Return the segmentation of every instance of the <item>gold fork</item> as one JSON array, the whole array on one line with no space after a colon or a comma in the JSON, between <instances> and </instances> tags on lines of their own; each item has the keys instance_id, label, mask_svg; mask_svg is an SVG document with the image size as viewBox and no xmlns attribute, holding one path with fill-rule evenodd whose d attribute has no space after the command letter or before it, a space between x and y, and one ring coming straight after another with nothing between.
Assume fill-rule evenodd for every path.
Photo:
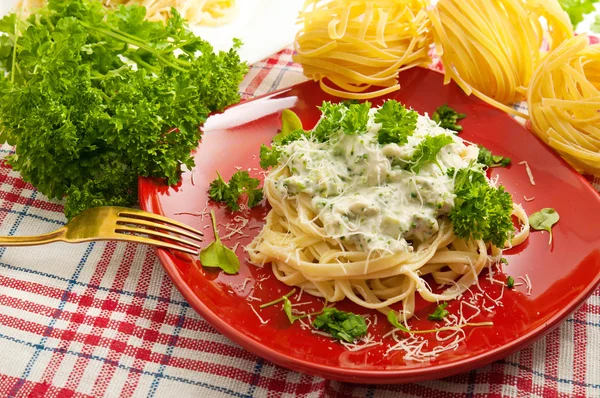
<instances>
[{"instance_id":1,"label":"gold fork","mask_svg":"<svg viewBox=\"0 0 600 398\"><path fill-rule=\"evenodd\" d=\"M30 236L0 236L0 246L25 246L40 245L60 241L71 243L76 243L94 241L123 241L139 243L182 251L191 254L198 254L201 245L171 234L174 233L198 242L202 240L202 232L169 218L140 210L122 207L110 206L103 206L88 209L82 212L61 228L52 232L40 235Z\"/></svg>"}]
</instances>

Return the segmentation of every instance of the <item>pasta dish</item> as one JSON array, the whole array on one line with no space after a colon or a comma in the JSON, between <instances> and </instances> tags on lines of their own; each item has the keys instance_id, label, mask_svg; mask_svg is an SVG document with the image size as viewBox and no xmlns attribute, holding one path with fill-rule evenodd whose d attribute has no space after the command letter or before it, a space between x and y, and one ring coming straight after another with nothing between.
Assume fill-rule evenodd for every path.
<instances>
[{"instance_id":1,"label":"pasta dish","mask_svg":"<svg viewBox=\"0 0 600 398\"><path fill-rule=\"evenodd\" d=\"M502 249L521 243L527 238L529 231L528 219L523 210L502 187L487 178L484 165L478 162L480 148L463 140L452 131L442 127L426 115L420 115L394 100L388 100L379 108L367 103L323 103L321 118L313 130L297 130L279 138L269 150L275 160L264 182L264 193L271 207L263 230L246 249L252 262L257 265L271 263L275 275L280 281L333 303L347 298L361 306L387 314L395 303L402 303L401 317L406 320L414 314L416 293L431 303L455 299L477 282L478 275L484 268L500 258ZM436 293L427 281L432 280L445 288Z\"/></svg>"}]
</instances>

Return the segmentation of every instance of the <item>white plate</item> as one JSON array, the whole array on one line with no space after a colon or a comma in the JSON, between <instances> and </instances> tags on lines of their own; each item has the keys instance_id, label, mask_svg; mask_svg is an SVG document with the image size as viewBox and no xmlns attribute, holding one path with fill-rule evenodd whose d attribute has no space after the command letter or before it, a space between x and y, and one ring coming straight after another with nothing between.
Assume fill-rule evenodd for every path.
<instances>
[{"instance_id":1,"label":"white plate","mask_svg":"<svg viewBox=\"0 0 600 398\"><path fill-rule=\"evenodd\" d=\"M239 52L241 58L251 64L261 60L279 51L292 43L298 28L296 21L299 12L305 0L238 0L239 8L239 13L233 21L226 25L215 27L207 27L201 26L193 28L194 32L202 38L212 44L215 50L227 50L231 47L233 38L239 38L244 43ZM0 0L0 15L4 15L12 9L18 0Z\"/></svg>"}]
</instances>

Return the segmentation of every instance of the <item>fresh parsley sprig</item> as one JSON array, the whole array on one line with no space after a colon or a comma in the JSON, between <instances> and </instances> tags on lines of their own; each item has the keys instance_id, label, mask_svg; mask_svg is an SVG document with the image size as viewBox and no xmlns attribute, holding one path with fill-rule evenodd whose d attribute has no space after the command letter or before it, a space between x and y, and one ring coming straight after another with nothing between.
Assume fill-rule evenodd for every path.
<instances>
[{"instance_id":1,"label":"fresh parsley sprig","mask_svg":"<svg viewBox=\"0 0 600 398\"><path fill-rule=\"evenodd\" d=\"M435 163L441 170L441 166L437 160L437 155L443 147L454 142L453 138L447 135L443 134L442 135L432 136L428 135L425 139L420 142L416 149L408 166L411 171L418 173L424 165L431 163Z\"/></svg>"},{"instance_id":2,"label":"fresh parsley sprig","mask_svg":"<svg viewBox=\"0 0 600 398\"><path fill-rule=\"evenodd\" d=\"M382 125L378 133L377 138L378 142L382 145L393 143L400 145L407 144L409 136L413 134L416 128L418 113L408 109L399 102L395 100L388 100L379 108L375 114L375 122Z\"/></svg>"},{"instance_id":3,"label":"fresh parsley sprig","mask_svg":"<svg viewBox=\"0 0 600 398\"><path fill-rule=\"evenodd\" d=\"M334 308L324 308L323 313L316 317L312 324L316 329L321 330L332 335L332 337L350 343L352 343L367 334L368 327L365 320L362 316L349 312L340 311Z\"/></svg>"},{"instance_id":4,"label":"fresh parsley sprig","mask_svg":"<svg viewBox=\"0 0 600 398\"><path fill-rule=\"evenodd\" d=\"M210 183L209 190L209 197L216 202L225 203L230 210L237 211L240 209L239 202L241 196L244 194L248 197L248 207L255 207L263 198L263 193L262 189L258 187L260 183L259 179L250 177L248 171L238 171L231 176L230 182L226 182L217 171L217 178Z\"/></svg>"},{"instance_id":5,"label":"fresh parsley sprig","mask_svg":"<svg viewBox=\"0 0 600 398\"><path fill-rule=\"evenodd\" d=\"M439 321L444 320L442 319L450 314L446 309L449 303L445 302L443 303L438 305L433 313L428 315L428 319L432 321Z\"/></svg>"},{"instance_id":6,"label":"fresh parsley sprig","mask_svg":"<svg viewBox=\"0 0 600 398\"><path fill-rule=\"evenodd\" d=\"M508 157L504 157L500 155L495 155L489 150L482 145L478 145L479 149L479 153L478 155L477 162L491 168L496 167L506 167L511 164L511 159Z\"/></svg>"},{"instance_id":7,"label":"fresh parsley sprig","mask_svg":"<svg viewBox=\"0 0 600 398\"><path fill-rule=\"evenodd\" d=\"M463 127L458 124L458 122L466 117L466 114L457 112L453 109L446 105L442 105L436 109L436 110L432 115L432 120L438 123L441 127L452 130L456 131L457 133L462 131Z\"/></svg>"},{"instance_id":8,"label":"fresh parsley sprig","mask_svg":"<svg viewBox=\"0 0 600 398\"><path fill-rule=\"evenodd\" d=\"M511 195L501 186L493 187L489 184L483 172L472 168L464 168L456 171L454 191L456 196L453 209L450 214L454 232L459 237L465 239L482 239L487 242L491 242L497 247L502 248L514 230L512 219L513 204Z\"/></svg>"}]
</instances>

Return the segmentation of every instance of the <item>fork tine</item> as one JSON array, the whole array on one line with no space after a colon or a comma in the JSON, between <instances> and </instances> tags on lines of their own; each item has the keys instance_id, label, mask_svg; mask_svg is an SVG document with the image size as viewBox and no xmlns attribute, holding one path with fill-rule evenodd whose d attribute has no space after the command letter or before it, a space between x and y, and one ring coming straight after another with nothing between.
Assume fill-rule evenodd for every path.
<instances>
[{"instance_id":1,"label":"fork tine","mask_svg":"<svg viewBox=\"0 0 600 398\"><path fill-rule=\"evenodd\" d=\"M118 219L117 222L118 225L123 225L124 223L131 224L140 225L176 233L197 241L202 241L202 239L197 235L190 232L166 225L145 220L136 218L128 218L126 219Z\"/></svg>"},{"instance_id":2,"label":"fork tine","mask_svg":"<svg viewBox=\"0 0 600 398\"><path fill-rule=\"evenodd\" d=\"M123 238L117 240L120 240L139 243L163 248L175 250L187 253L193 255L198 255L199 251L194 249L170 243L155 239L140 236L123 234Z\"/></svg>"},{"instance_id":3,"label":"fork tine","mask_svg":"<svg viewBox=\"0 0 600 398\"><path fill-rule=\"evenodd\" d=\"M205 235L200 231L195 229L185 224L163 216L157 214L146 212L141 210L133 209L124 209L119 211L117 215L123 217L130 217L136 219L142 219L150 221L158 221L175 226L196 234L201 236Z\"/></svg>"},{"instance_id":4,"label":"fork tine","mask_svg":"<svg viewBox=\"0 0 600 398\"><path fill-rule=\"evenodd\" d=\"M115 232L127 232L138 233L148 235L152 237L158 237L170 240L193 247L197 249L201 249L201 246L193 242L190 242L186 240L172 235L149 229L140 228L132 227L124 225L120 225L115 228Z\"/></svg>"}]
</instances>

